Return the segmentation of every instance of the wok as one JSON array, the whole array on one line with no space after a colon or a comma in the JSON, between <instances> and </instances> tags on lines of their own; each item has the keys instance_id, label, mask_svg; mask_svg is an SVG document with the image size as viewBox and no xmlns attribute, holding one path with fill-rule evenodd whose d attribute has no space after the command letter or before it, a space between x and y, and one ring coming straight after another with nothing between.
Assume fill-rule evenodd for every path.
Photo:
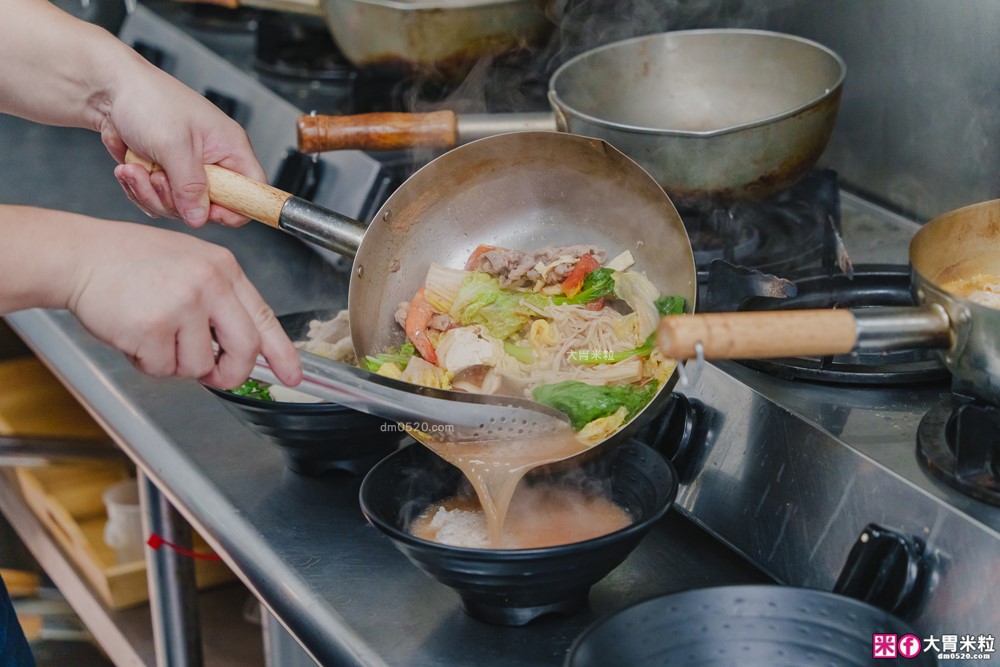
<instances>
[{"instance_id":1,"label":"wok","mask_svg":"<svg viewBox=\"0 0 1000 667\"><path fill-rule=\"evenodd\" d=\"M700 346L706 359L732 358L736 359L839 354L856 350L875 351L923 347L939 349L944 362L953 376L953 391L1000 405L1000 311L945 291L942 286L952 281L982 274L1000 275L1000 200L994 200L948 212L924 225L911 240L909 256L912 269L912 288L919 307L710 314L662 320L657 338L662 353L673 358L684 359L696 357Z\"/></svg>"},{"instance_id":2,"label":"wok","mask_svg":"<svg viewBox=\"0 0 1000 667\"><path fill-rule=\"evenodd\" d=\"M644 166L672 197L688 201L757 199L791 185L815 164L830 138L840 100L846 65L835 53L817 43L789 35L762 31L718 29L670 32L620 41L584 53L563 64L549 80L549 100L554 113L457 116L449 111L415 114L378 113L344 117L308 115L298 119L299 149L306 152L340 149L384 150L418 146L445 148L500 132L535 129L554 129L606 140Z\"/></svg>"},{"instance_id":3,"label":"wok","mask_svg":"<svg viewBox=\"0 0 1000 667\"><path fill-rule=\"evenodd\" d=\"M232 9L243 5L322 17L338 49L351 64L377 74L404 75L415 73L453 80L462 78L479 59L503 54L541 41L554 26L546 16L544 0L201 0Z\"/></svg>"},{"instance_id":4,"label":"wok","mask_svg":"<svg viewBox=\"0 0 1000 667\"><path fill-rule=\"evenodd\" d=\"M506 134L477 141L441 156L415 173L386 201L367 230L362 223L214 165L206 166L211 200L237 212L354 259L348 301L351 332L357 358L379 353L404 341L404 334L393 318L399 302L409 301L423 283L431 261L459 269L479 244L528 249L549 245L594 244L606 250L610 258L627 249L633 253L637 265L663 293L684 296L690 312L695 308L696 272L690 244L679 214L656 182L630 159L603 141L554 132ZM638 427L668 396L677 374L660 386L656 398L629 423L628 431Z\"/></svg>"},{"instance_id":5,"label":"wok","mask_svg":"<svg viewBox=\"0 0 1000 667\"><path fill-rule=\"evenodd\" d=\"M495 56L540 41L553 26L544 13L544 3L540 0L322 0L324 16L334 40L345 57L355 66L389 72L432 74L448 79L460 78L481 58Z\"/></svg>"}]
</instances>

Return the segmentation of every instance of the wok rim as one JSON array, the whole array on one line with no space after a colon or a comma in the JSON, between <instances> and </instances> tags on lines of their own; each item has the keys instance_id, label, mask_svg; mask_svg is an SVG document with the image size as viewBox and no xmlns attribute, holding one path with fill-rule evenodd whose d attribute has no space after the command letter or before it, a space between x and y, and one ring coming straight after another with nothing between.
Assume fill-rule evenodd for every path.
<instances>
[{"instance_id":1,"label":"wok rim","mask_svg":"<svg viewBox=\"0 0 1000 667\"><path fill-rule=\"evenodd\" d=\"M579 54L562 64L552 75L549 82L548 96L556 114L571 116L598 126L618 131L636 134L690 138L708 138L722 136L775 123L808 110L839 94L842 89L847 69L845 61L834 51L819 42L795 35L773 31L750 29L711 29L669 31L640 36L603 45ZM644 41L654 41L672 36L713 35L732 34L761 36L802 43L820 51L833 59L839 69L836 81L822 94L786 111L749 122L706 131L680 130L648 127L615 122L585 113L566 103L556 91L557 80L574 66L600 52L629 46Z\"/></svg>"}]
</instances>

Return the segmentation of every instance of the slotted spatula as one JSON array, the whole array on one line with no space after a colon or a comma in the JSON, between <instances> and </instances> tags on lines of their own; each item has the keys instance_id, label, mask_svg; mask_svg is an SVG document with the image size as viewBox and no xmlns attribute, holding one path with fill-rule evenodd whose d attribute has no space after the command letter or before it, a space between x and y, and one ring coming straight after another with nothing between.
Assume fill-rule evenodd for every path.
<instances>
[{"instance_id":1,"label":"slotted spatula","mask_svg":"<svg viewBox=\"0 0 1000 667\"><path fill-rule=\"evenodd\" d=\"M346 407L401 423L416 437L449 442L475 442L571 433L570 421L563 413L531 400L514 397L476 394L429 388L380 376L362 369L306 352L300 352L304 379L295 389L311 396L340 404ZM258 356L251 378L273 384L279 382L262 356Z\"/></svg>"}]
</instances>

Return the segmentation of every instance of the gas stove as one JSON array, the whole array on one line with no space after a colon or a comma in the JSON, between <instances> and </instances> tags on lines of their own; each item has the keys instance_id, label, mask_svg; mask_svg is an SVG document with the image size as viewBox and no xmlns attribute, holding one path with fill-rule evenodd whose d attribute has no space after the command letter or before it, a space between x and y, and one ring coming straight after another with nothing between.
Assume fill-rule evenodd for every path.
<instances>
[{"instance_id":1,"label":"gas stove","mask_svg":"<svg viewBox=\"0 0 1000 667\"><path fill-rule=\"evenodd\" d=\"M993 600L1000 549L1000 507L994 506L997 490L996 408L975 406L951 394L946 373L933 355L916 354L862 355L752 363L688 364L672 412L648 429L647 437L669 439L683 481L677 503L682 512L781 582L831 590L855 541L871 523L893 529L920 555L921 591L906 612L918 629L928 634L991 634L1000 629L1000 609ZM346 113L396 107L414 94L405 82L376 81L351 70L323 45L317 55L292 54L279 43L259 43L260 14L245 14L221 26L191 20L190 9L173 3L149 3L157 12L141 7L127 22L121 38L195 89L200 90L244 124L271 179L282 188L359 219L369 220L384 200L426 156L407 153L372 155L350 151L307 156L295 152L295 119L302 112ZM919 225L840 188L836 173L819 169L790 190L764 202L714 210L683 210L699 259L702 307L716 310L895 305L909 302L907 243ZM535 97L526 94L523 110L535 110Z\"/></svg>"}]
</instances>

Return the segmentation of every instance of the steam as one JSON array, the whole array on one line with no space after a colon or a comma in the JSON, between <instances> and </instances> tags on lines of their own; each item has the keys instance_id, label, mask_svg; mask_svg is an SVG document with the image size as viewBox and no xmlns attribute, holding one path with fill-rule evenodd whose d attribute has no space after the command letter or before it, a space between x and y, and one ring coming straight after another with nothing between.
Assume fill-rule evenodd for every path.
<instances>
[{"instance_id":1,"label":"steam","mask_svg":"<svg viewBox=\"0 0 1000 667\"><path fill-rule=\"evenodd\" d=\"M635 37L667 31L706 28L762 28L769 13L792 1L786 0L764 3L748 0L550 0L545 10L555 26L549 39L543 44L505 56L481 59L458 86L443 98L417 85L408 90L403 103L409 111L419 112L448 109L460 113L474 113L520 111L543 111L549 108L544 93L549 78L558 67L573 57L602 45Z\"/></svg>"}]
</instances>

